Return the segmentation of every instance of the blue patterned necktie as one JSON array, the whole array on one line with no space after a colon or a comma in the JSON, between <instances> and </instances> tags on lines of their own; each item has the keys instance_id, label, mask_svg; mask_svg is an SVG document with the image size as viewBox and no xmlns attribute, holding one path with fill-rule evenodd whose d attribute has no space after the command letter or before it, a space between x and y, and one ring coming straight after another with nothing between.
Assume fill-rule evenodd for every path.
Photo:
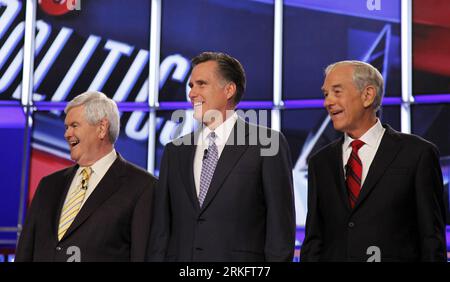
<instances>
[{"instance_id":1,"label":"blue patterned necktie","mask_svg":"<svg viewBox=\"0 0 450 282\"><path fill-rule=\"evenodd\" d=\"M200 189L198 199L201 208L207 193L214 173L218 160L218 151L217 147L215 143L216 135L213 131L208 136L209 141L209 145L207 151L203 157L201 173L200 182Z\"/></svg>"}]
</instances>

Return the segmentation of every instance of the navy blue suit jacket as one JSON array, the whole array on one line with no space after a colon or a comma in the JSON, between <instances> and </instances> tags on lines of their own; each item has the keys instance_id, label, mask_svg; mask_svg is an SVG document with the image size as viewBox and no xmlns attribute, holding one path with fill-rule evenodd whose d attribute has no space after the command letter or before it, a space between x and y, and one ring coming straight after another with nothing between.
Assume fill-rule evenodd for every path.
<instances>
[{"instance_id":1,"label":"navy blue suit jacket","mask_svg":"<svg viewBox=\"0 0 450 282\"><path fill-rule=\"evenodd\" d=\"M306 235L301 251L301 261L365 261L374 254L369 247L373 246L379 249L381 261L446 261L445 214L443 192L443 181L438 152L433 144L417 136L399 133L385 124L386 130L363 185L354 209L350 209L343 172L342 151L343 138L332 143L310 158L308 174L308 211L306 223Z\"/></svg>"}]
</instances>

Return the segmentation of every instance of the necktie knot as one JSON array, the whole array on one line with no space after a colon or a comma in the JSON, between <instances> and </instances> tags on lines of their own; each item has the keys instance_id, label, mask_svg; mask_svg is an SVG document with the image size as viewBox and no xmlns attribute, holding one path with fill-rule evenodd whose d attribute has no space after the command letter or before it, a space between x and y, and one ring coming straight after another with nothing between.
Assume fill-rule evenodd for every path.
<instances>
[{"instance_id":1,"label":"necktie knot","mask_svg":"<svg viewBox=\"0 0 450 282\"><path fill-rule=\"evenodd\" d=\"M358 152L361 147L365 144L363 141L357 139L353 141L349 144L351 145L353 151Z\"/></svg>"},{"instance_id":2,"label":"necktie knot","mask_svg":"<svg viewBox=\"0 0 450 282\"><path fill-rule=\"evenodd\" d=\"M208 135L208 139L211 141L209 142L215 142L215 140L217 137L217 136L214 131L212 133L211 131Z\"/></svg>"},{"instance_id":3,"label":"necktie knot","mask_svg":"<svg viewBox=\"0 0 450 282\"><path fill-rule=\"evenodd\" d=\"M85 167L81 172L82 176L82 180L81 182L82 186L81 188L86 190L87 189L88 181L92 173L92 171L91 167Z\"/></svg>"}]
</instances>

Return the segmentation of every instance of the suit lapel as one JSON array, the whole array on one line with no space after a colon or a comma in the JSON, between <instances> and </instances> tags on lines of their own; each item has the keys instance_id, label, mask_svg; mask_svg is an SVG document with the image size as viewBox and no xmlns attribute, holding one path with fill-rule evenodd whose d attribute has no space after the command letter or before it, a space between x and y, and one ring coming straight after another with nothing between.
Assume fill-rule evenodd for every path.
<instances>
[{"instance_id":1,"label":"suit lapel","mask_svg":"<svg viewBox=\"0 0 450 282\"><path fill-rule=\"evenodd\" d=\"M344 137L341 137L334 145L334 160L330 160L330 165L333 165L332 169L335 173L335 177L338 190L339 190L339 194L341 197L341 199L348 210L350 210L350 206L348 198L348 194L345 182L344 170L343 165L342 156L343 152L342 149L342 145L344 141Z\"/></svg>"},{"instance_id":2,"label":"suit lapel","mask_svg":"<svg viewBox=\"0 0 450 282\"><path fill-rule=\"evenodd\" d=\"M221 189L223 183L241 157L248 147L249 141L248 137L249 133L249 125L244 121L238 118L232 131L223 150L216 166L212 180L202 207L202 211L206 209L219 190ZM241 128L245 128L245 140L244 145L239 145L238 140L239 129L243 129Z\"/></svg>"},{"instance_id":3,"label":"suit lapel","mask_svg":"<svg viewBox=\"0 0 450 282\"><path fill-rule=\"evenodd\" d=\"M62 239L63 240L79 227L83 222L85 222L94 211L103 204L104 201L106 200L118 190L121 188L124 183L124 179L123 178L126 166L126 163L121 156L117 153L117 158L108 170L95 189L86 201L78 214L69 228L66 232Z\"/></svg>"},{"instance_id":4,"label":"suit lapel","mask_svg":"<svg viewBox=\"0 0 450 282\"><path fill-rule=\"evenodd\" d=\"M71 167L66 170L63 175L63 179L62 183L63 189L56 189L58 195L55 195L55 199L58 199L55 201L55 205L52 209L50 209L54 211L53 220L53 228L52 233L54 237L55 240L58 241L58 234L59 222L62 209L70 187L72 181L79 166L77 165Z\"/></svg>"},{"instance_id":5,"label":"suit lapel","mask_svg":"<svg viewBox=\"0 0 450 282\"><path fill-rule=\"evenodd\" d=\"M184 150L179 150L181 154L177 155L179 167L179 171L180 171L186 192L195 210L199 210L200 209L196 191L195 186L194 175L194 171L193 164L195 155L196 147L196 142L198 135L200 131L198 130L193 133L185 136L185 137L189 143L182 143L185 144L191 144L189 145L182 145Z\"/></svg>"},{"instance_id":6,"label":"suit lapel","mask_svg":"<svg viewBox=\"0 0 450 282\"><path fill-rule=\"evenodd\" d=\"M390 165L395 158L399 151L401 147L401 142L399 142L398 134L390 127L386 125L386 130L383 137L379 147L372 163L365 181L362 188L354 209L355 211L358 207L370 193L374 188L379 179L382 177L386 170Z\"/></svg>"}]
</instances>

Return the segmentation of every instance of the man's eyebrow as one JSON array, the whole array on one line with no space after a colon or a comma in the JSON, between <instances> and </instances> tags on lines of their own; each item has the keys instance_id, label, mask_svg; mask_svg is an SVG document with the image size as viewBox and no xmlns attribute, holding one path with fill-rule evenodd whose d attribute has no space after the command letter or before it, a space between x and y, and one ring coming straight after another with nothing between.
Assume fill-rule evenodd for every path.
<instances>
[{"instance_id":1,"label":"man's eyebrow","mask_svg":"<svg viewBox=\"0 0 450 282\"><path fill-rule=\"evenodd\" d=\"M206 84L207 82L206 80L202 79L198 79L193 81L191 80L189 83L189 85L200 84Z\"/></svg>"},{"instance_id":2,"label":"man's eyebrow","mask_svg":"<svg viewBox=\"0 0 450 282\"><path fill-rule=\"evenodd\" d=\"M331 88L334 90L338 88L342 88L343 87L342 84L334 84L336 85L332 85ZM321 88L321 91L325 93L326 91L327 93L327 91L323 85Z\"/></svg>"}]
</instances>

